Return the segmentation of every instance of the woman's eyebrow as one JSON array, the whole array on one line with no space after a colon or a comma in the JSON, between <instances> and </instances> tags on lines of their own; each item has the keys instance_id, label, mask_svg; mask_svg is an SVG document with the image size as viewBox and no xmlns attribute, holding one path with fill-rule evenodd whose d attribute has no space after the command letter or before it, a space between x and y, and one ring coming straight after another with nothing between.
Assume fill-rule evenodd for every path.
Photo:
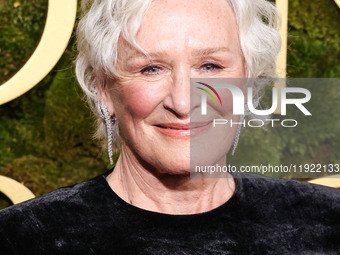
<instances>
[{"instance_id":1,"label":"woman's eyebrow","mask_svg":"<svg viewBox=\"0 0 340 255\"><path fill-rule=\"evenodd\" d=\"M148 55L147 55L142 52L138 50L134 50L132 54L128 54L130 55L126 58L125 62L128 63L135 60L148 60L154 58L159 58L163 56L168 56L168 53L162 51L156 52L150 52L152 53L147 52Z\"/></svg>"}]
</instances>

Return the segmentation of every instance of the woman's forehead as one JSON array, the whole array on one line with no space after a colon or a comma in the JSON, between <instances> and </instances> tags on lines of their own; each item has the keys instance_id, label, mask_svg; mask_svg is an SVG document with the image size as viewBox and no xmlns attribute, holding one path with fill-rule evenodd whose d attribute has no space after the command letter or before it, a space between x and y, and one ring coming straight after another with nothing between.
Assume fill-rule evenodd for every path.
<instances>
[{"instance_id":1,"label":"woman's forehead","mask_svg":"<svg viewBox=\"0 0 340 255\"><path fill-rule=\"evenodd\" d=\"M195 12L199 12L203 14L208 13L212 11L216 13L224 7L228 7L229 5L227 0L184 0L186 1L180 0L153 0L149 9L148 7L148 11L153 10L158 13L161 14L161 12L167 13L171 12L175 10L177 12L183 11L186 13ZM224 11L226 10L221 10Z\"/></svg>"},{"instance_id":2,"label":"woman's forehead","mask_svg":"<svg viewBox=\"0 0 340 255\"><path fill-rule=\"evenodd\" d=\"M235 16L227 1L223 0L188 0L184 1L178 0L161 0L159 1L154 1L143 17L141 25L136 37L138 44L147 51L151 49L154 51L164 51L165 49L172 48L180 49L189 47L196 50L207 47L211 48L222 47L229 47L233 48L232 44L238 44L238 31Z\"/></svg>"}]
</instances>

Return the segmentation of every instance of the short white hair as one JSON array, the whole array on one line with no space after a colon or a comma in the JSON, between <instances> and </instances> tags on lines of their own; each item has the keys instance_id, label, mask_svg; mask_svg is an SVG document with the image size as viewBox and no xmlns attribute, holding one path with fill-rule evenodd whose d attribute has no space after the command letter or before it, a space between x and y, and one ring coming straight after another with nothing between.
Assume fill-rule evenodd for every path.
<instances>
[{"instance_id":1,"label":"short white hair","mask_svg":"<svg viewBox=\"0 0 340 255\"><path fill-rule=\"evenodd\" d=\"M100 102L99 96L96 92L96 82L105 85L105 80L107 77L114 78L120 76L116 69L118 52L118 41L119 37L123 38L134 47L144 52L142 48L136 42L135 37L140 27L144 13L151 4L153 0L88 0L82 2L82 8L85 14L79 23L77 31L77 45L79 53L76 62L76 75L79 83L89 100L90 105L98 119L98 126L96 134L97 138L102 139L106 138L107 134L104 122L97 113L97 109L94 103ZM245 62L246 78L267 78L271 79L276 77L276 58L281 46L281 40L278 30L280 19L279 13L274 4L265 0L226 0L234 11L238 27L241 48ZM115 124L114 131L118 138L118 125ZM259 94L261 87L259 85L254 94Z\"/></svg>"}]
</instances>

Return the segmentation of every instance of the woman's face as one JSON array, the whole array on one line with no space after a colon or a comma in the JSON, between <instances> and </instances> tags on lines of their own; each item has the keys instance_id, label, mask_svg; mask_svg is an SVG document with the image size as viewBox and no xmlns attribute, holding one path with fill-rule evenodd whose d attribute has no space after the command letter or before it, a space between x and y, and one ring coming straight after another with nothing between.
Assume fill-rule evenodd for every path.
<instances>
[{"instance_id":1,"label":"woman's face","mask_svg":"<svg viewBox=\"0 0 340 255\"><path fill-rule=\"evenodd\" d=\"M197 124L191 124L190 130L190 115L200 112L200 107L190 105L190 78L233 78L244 77L244 62L241 51L238 36L238 30L234 14L225 0L160 0L154 2L145 14L135 40L150 56L149 58L129 45L124 40L120 40L118 50L119 54L117 70L123 77L113 84L109 84L111 100L109 107L111 113L116 115L120 128L120 133L124 146L135 155L139 162L148 166L161 173L183 174L190 172L190 141L198 137L216 137L216 130L212 129L211 119L205 119ZM221 134L219 146L221 147L220 154L211 159L215 163L225 156L231 145L234 138L236 126ZM237 117L231 115L231 104L230 95L223 109L208 106L208 111L213 112L215 117L222 118L232 118L236 121Z\"/></svg>"}]
</instances>

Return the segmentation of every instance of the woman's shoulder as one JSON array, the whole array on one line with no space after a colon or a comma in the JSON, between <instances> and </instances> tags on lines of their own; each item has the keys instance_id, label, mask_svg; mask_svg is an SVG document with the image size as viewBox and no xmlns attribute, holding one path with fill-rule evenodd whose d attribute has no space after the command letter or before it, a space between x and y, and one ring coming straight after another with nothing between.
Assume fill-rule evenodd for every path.
<instances>
[{"instance_id":1,"label":"woman's shoulder","mask_svg":"<svg viewBox=\"0 0 340 255\"><path fill-rule=\"evenodd\" d=\"M304 181L283 179L270 177L255 174L241 173L235 179L236 183L242 184L240 189L241 196L248 205L252 203L257 207L268 208L272 208L284 215L290 215L293 217L296 213L302 216L301 213L305 213L305 216L309 215L313 217L322 217L327 215L331 217L340 215L340 189L309 183ZM271 210L265 210L270 214Z\"/></svg>"},{"instance_id":2,"label":"woman's shoulder","mask_svg":"<svg viewBox=\"0 0 340 255\"><path fill-rule=\"evenodd\" d=\"M93 192L97 189L99 189L98 184L100 184L100 180L104 175L100 175L94 178L83 182L68 186L59 188L43 195L34 198L18 204L10 206L4 209L0 210L0 222L4 219L13 215L26 213L26 216L33 213L37 211L46 210L52 210L58 207L62 207L66 204L70 205L74 204L78 204L80 198L89 198L97 193Z\"/></svg>"},{"instance_id":3,"label":"woman's shoulder","mask_svg":"<svg viewBox=\"0 0 340 255\"><path fill-rule=\"evenodd\" d=\"M101 210L105 213L106 207L109 203L104 203L105 199L111 198L109 191L105 185L105 173L90 180L70 186L60 188L51 192L16 205L11 206L0 211L0 245L10 250L10 247L19 247L15 243L25 244L28 250L42 250L41 245L48 247L62 245L63 241L58 239L58 233L69 233L69 235L81 235L88 231L85 227L89 222L97 220L95 210ZM53 244L48 242L55 242Z\"/></svg>"},{"instance_id":4,"label":"woman's shoulder","mask_svg":"<svg viewBox=\"0 0 340 255\"><path fill-rule=\"evenodd\" d=\"M257 247L267 251L270 246L273 251L280 248L284 254L300 253L307 254L313 253L324 254L327 250L332 254L339 250L339 244L340 190L334 188L308 183L303 181L275 178L246 173L240 173L235 176L237 202L234 207L234 218L238 226L242 226L251 234L250 239L251 247Z\"/></svg>"},{"instance_id":5,"label":"woman's shoulder","mask_svg":"<svg viewBox=\"0 0 340 255\"><path fill-rule=\"evenodd\" d=\"M233 178L241 180L243 188L248 191L253 190L261 190L261 193L271 192L274 194L282 194L290 195L288 194L302 195L306 198L310 196L311 197L316 197L340 200L340 189L335 188L322 185L314 184L306 182L307 181L278 178L255 174L247 173L239 173L233 176L235 177Z\"/></svg>"}]
</instances>

